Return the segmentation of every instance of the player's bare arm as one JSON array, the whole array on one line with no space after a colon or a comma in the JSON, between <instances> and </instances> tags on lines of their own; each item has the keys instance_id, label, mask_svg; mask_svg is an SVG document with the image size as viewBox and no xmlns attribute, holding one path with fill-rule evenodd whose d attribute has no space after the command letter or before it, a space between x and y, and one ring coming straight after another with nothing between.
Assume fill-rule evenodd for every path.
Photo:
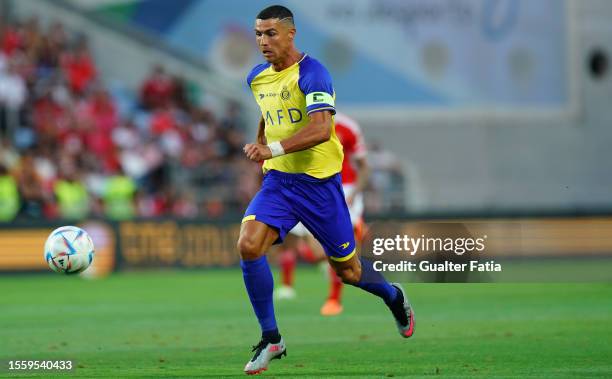
<instances>
[{"instance_id":1,"label":"player's bare arm","mask_svg":"<svg viewBox=\"0 0 612 379\"><path fill-rule=\"evenodd\" d=\"M264 117L262 117L259 122L257 136L257 143L263 145L267 144L267 140L265 136L265 122L263 118Z\"/></svg>"},{"instance_id":2,"label":"player's bare arm","mask_svg":"<svg viewBox=\"0 0 612 379\"><path fill-rule=\"evenodd\" d=\"M310 120L309 124L290 137L280 142L285 154L305 150L329 140L331 135L332 114L328 111L313 112L309 116ZM252 160L257 162L272 158L272 152L270 147L264 144L259 143L255 144L247 144L243 149L247 157Z\"/></svg>"},{"instance_id":3,"label":"player's bare arm","mask_svg":"<svg viewBox=\"0 0 612 379\"><path fill-rule=\"evenodd\" d=\"M346 198L347 204L351 205L354 199L358 194L363 192L368 183L370 171L369 166L365 157L360 157L355 159L354 163L357 170L357 183L354 191Z\"/></svg>"}]
</instances>

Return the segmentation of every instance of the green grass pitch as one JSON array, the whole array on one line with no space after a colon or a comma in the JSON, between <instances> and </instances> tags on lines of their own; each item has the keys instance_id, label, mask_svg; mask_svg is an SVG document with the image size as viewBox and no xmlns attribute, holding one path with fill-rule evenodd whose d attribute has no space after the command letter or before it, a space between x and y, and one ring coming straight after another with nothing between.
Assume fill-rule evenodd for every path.
<instances>
[{"instance_id":1,"label":"green grass pitch","mask_svg":"<svg viewBox=\"0 0 612 379\"><path fill-rule=\"evenodd\" d=\"M324 318L317 313L327 290L327 282L315 268L301 268L296 275L297 300L276 303L277 320L288 347L288 357L272 363L265 377L424 377L438 376L461 377L612 377L612 284L405 284L416 311L416 332L412 339L402 339L397 333L391 315L377 298L353 288L345 288L345 313L335 318ZM72 377L243 377L242 368L251 355L250 346L258 342L259 329L244 290L241 273L237 270L120 273L97 281L57 275L0 276L0 285L0 376L10 377L48 375ZM16 373L7 371L6 359L74 359L77 368L71 373Z\"/></svg>"}]
</instances>

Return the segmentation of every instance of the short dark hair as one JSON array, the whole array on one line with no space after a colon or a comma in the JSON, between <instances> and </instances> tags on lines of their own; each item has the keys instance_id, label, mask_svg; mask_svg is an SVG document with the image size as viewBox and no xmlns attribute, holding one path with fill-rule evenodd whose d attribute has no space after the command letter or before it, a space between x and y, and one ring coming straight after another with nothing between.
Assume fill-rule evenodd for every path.
<instances>
[{"instance_id":1,"label":"short dark hair","mask_svg":"<svg viewBox=\"0 0 612 379\"><path fill-rule=\"evenodd\" d=\"M283 6L279 5L272 5L260 11L256 18L259 19L264 20L276 18L280 20L284 20L289 21L293 24L293 13L287 8Z\"/></svg>"}]
</instances>

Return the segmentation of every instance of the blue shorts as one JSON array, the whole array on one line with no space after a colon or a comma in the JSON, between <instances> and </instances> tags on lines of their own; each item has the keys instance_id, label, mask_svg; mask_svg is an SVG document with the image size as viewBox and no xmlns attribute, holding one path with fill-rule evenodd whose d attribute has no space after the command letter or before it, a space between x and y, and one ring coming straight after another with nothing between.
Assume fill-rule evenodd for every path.
<instances>
[{"instance_id":1,"label":"blue shorts","mask_svg":"<svg viewBox=\"0 0 612 379\"><path fill-rule=\"evenodd\" d=\"M279 236L275 244L282 242L289 231L300 221L321 244L330 259L341 262L350 259L355 253L355 241L353 227L343 191L340 174L324 179L318 179L305 174L292 174L270 169L265 175L261 189L251 201L246 211L242 222L256 220L266 224L278 230Z\"/></svg>"}]
</instances>

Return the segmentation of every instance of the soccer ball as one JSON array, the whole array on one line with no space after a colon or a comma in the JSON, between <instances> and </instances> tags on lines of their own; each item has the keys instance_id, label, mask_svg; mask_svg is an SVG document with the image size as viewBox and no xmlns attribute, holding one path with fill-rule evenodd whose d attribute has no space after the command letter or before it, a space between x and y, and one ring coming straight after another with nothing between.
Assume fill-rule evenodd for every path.
<instances>
[{"instance_id":1,"label":"soccer ball","mask_svg":"<svg viewBox=\"0 0 612 379\"><path fill-rule=\"evenodd\" d=\"M83 229L73 226L64 226L53 230L45 242L44 256L50 268L55 272L67 274L74 274L79 273L88 268L92 261L95 253L92 239Z\"/></svg>"}]
</instances>

